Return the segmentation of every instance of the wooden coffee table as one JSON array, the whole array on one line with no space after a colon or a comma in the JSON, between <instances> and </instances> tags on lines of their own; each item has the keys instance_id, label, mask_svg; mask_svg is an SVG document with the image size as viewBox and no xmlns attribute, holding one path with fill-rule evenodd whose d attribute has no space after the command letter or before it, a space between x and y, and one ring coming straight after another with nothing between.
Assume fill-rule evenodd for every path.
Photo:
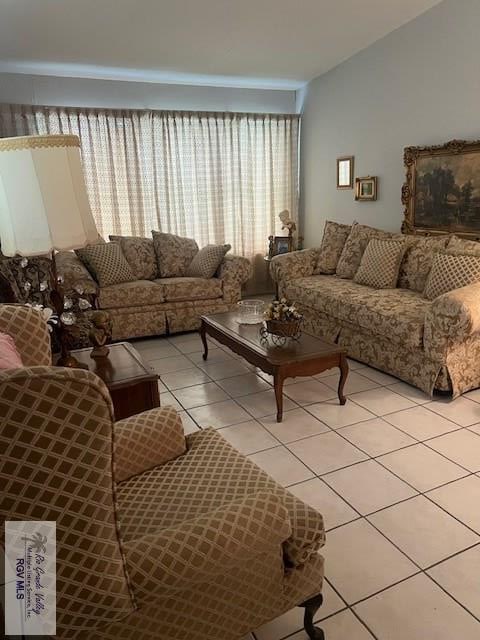
<instances>
[{"instance_id":1,"label":"wooden coffee table","mask_svg":"<svg viewBox=\"0 0 480 640\"><path fill-rule=\"evenodd\" d=\"M346 352L342 347L317 337L304 333L298 341L290 341L286 346L275 346L269 341L263 344L260 337L261 324L251 325L238 323L236 319L238 315L235 311L202 316L201 321L200 333L204 347L203 359L206 360L208 356L207 334L226 346L252 364L267 373L273 375L277 410L277 422L281 422L283 414L283 384L285 379L291 377L315 375L333 367L338 367L341 373L338 389L339 403L344 406L346 400L343 391L348 372Z\"/></svg>"},{"instance_id":2,"label":"wooden coffee table","mask_svg":"<svg viewBox=\"0 0 480 640\"><path fill-rule=\"evenodd\" d=\"M138 353L131 344L124 342L109 345L110 352L106 358L91 358L91 348L73 350L72 354L84 365L103 380L109 390L114 406L115 419L119 420L155 407L160 407L160 401L158 383L159 376L151 370L148 364L144 363Z\"/></svg>"}]
</instances>

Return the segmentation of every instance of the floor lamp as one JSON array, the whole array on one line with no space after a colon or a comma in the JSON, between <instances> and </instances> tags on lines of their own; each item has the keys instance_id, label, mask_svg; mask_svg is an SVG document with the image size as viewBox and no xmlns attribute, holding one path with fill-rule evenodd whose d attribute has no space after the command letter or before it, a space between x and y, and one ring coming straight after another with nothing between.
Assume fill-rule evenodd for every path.
<instances>
[{"instance_id":1,"label":"floor lamp","mask_svg":"<svg viewBox=\"0 0 480 640\"><path fill-rule=\"evenodd\" d=\"M76 366L76 362L69 352L65 327L73 323L74 319L65 304L61 275L56 272L55 251L76 249L98 240L98 234L87 197L81 161L79 137L72 135L45 135L8 138L0 138L0 236L2 251L6 256L19 256L30 257L48 254L52 257L51 296L52 305L59 315L58 329L62 353L58 364L65 366Z\"/></svg>"}]
</instances>

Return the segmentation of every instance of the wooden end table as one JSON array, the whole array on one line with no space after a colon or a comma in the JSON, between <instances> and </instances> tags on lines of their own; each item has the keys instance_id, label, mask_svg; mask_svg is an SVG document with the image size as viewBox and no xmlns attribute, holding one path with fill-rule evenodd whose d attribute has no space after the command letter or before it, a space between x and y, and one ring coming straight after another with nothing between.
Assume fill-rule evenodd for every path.
<instances>
[{"instance_id":1,"label":"wooden end table","mask_svg":"<svg viewBox=\"0 0 480 640\"><path fill-rule=\"evenodd\" d=\"M91 358L91 348L73 350L72 354L84 365L103 380L109 390L114 406L115 419L119 420L155 407L160 407L160 401L158 384L159 376L151 370L131 344L124 342L108 345L110 350L108 356L103 358Z\"/></svg>"},{"instance_id":2,"label":"wooden end table","mask_svg":"<svg viewBox=\"0 0 480 640\"><path fill-rule=\"evenodd\" d=\"M251 325L238 323L236 319L238 315L235 311L201 316L200 333L204 348L203 360L208 358L207 334L239 355L253 365L273 376L277 410L277 422L281 422L283 415L283 384L285 379L291 377L315 375L333 367L338 367L341 373L338 388L339 404L344 405L346 401L343 391L348 374L348 366L345 349L323 339L305 333L296 341L290 341L286 346L275 346L269 340L265 344L260 338L260 324Z\"/></svg>"}]
</instances>

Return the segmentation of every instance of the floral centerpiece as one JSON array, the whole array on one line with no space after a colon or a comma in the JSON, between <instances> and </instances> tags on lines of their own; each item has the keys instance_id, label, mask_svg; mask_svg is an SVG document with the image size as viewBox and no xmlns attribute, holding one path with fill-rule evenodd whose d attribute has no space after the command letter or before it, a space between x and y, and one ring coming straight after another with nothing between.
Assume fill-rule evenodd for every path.
<instances>
[{"instance_id":1,"label":"floral centerpiece","mask_svg":"<svg viewBox=\"0 0 480 640\"><path fill-rule=\"evenodd\" d=\"M300 332L300 327L303 317L298 311L294 305L286 299L274 300L274 301L268 305L264 313L264 317L268 333L279 336L297 338Z\"/></svg>"}]
</instances>

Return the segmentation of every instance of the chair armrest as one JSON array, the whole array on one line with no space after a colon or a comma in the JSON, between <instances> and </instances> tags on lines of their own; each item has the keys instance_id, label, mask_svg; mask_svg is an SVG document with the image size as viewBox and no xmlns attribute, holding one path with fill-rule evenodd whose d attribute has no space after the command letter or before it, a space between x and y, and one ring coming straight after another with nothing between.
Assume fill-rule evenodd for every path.
<instances>
[{"instance_id":1,"label":"chair armrest","mask_svg":"<svg viewBox=\"0 0 480 640\"><path fill-rule=\"evenodd\" d=\"M20 355L24 366L48 366L52 363L50 335L47 324L41 312L31 307L20 304L1 304L0 309L0 332L5 333L11 336Z\"/></svg>"},{"instance_id":2,"label":"chair armrest","mask_svg":"<svg viewBox=\"0 0 480 640\"><path fill-rule=\"evenodd\" d=\"M173 407L167 406L159 408L152 409L119 421L114 424L114 446L115 478L116 482L121 482L133 476L174 459L186 452L186 442L181 418Z\"/></svg>"},{"instance_id":3,"label":"chair armrest","mask_svg":"<svg viewBox=\"0 0 480 640\"><path fill-rule=\"evenodd\" d=\"M306 277L312 275L316 264L318 250L312 248L279 255L273 257L270 264L270 274L275 283L284 283L290 280L302 277Z\"/></svg>"},{"instance_id":4,"label":"chair armrest","mask_svg":"<svg viewBox=\"0 0 480 640\"><path fill-rule=\"evenodd\" d=\"M242 285L252 276L252 266L250 261L244 257L233 255L226 255L224 258L217 271L217 277L222 280L223 290L223 296L225 301L231 303L238 302L241 298Z\"/></svg>"},{"instance_id":5,"label":"chair armrest","mask_svg":"<svg viewBox=\"0 0 480 640\"><path fill-rule=\"evenodd\" d=\"M430 356L435 358L442 357L450 345L464 341L473 335L480 332L480 283L474 283L458 289L453 290L436 298L427 312L425 320L424 339L424 345Z\"/></svg>"},{"instance_id":6,"label":"chair armrest","mask_svg":"<svg viewBox=\"0 0 480 640\"><path fill-rule=\"evenodd\" d=\"M262 492L218 508L210 513L153 534L126 542L124 546L128 570L135 595L139 602L151 600L153 594L175 589L185 589L199 583L211 581L248 562L253 561L255 557L275 547L280 551L282 542L289 537L291 530L288 512L279 498L268 492Z\"/></svg>"},{"instance_id":7,"label":"chair armrest","mask_svg":"<svg viewBox=\"0 0 480 640\"><path fill-rule=\"evenodd\" d=\"M60 251L55 256L57 271L63 278L63 287L66 293L73 291L77 286L82 289L84 294L98 294L98 285L85 266L73 251Z\"/></svg>"}]
</instances>

